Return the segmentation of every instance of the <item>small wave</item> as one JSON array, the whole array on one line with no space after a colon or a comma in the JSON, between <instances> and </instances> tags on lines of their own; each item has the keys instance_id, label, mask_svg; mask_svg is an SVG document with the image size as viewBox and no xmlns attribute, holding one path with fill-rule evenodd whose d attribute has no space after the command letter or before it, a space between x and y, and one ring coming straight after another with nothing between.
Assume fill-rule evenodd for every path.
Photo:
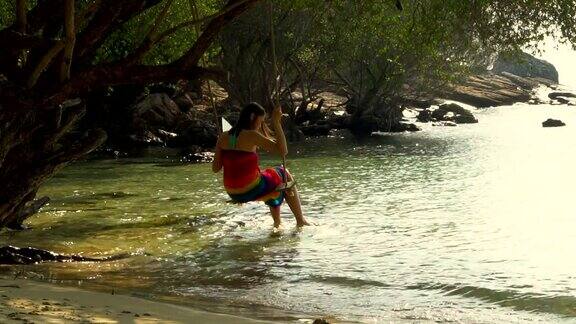
<instances>
[{"instance_id":1,"label":"small wave","mask_svg":"<svg viewBox=\"0 0 576 324\"><path fill-rule=\"evenodd\" d=\"M560 295L553 296L535 293L523 293L512 290L497 290L486 288L467 285L446 284L432 283L422 283L408 286L407 289L422 290L438 290L442 291L449 296L458 296L474 298L504 307L509 307L521 311L547 313L572 317L576 317L576 296Z\"/></svg>"},{"instance_id":2,"label":"small wave","mask_svg":"<svg viewBox=\"0 0 576 324\"><path fill-rule=\"evenodd\" d=\"M303 281L310 281L322 283L333 284L342 286L353 287L363 287L367 286L378 287L391 287L391 285L378 281L355 278L335 276L322 276L312 275Z\"/></svg>"}]
</instances>

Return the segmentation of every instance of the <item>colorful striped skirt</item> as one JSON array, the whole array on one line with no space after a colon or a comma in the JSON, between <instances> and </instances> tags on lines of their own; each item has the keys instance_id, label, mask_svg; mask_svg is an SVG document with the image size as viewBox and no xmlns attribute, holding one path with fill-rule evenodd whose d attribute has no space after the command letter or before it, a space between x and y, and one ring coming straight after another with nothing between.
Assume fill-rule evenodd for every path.
<instances>
[{"instance_id":1,"label":"colorful striped skirt","mask_svg":"<svg viewBox=\"0 0 576 324\"><path fill-rule=\"evenodd\" d=\"M260 175L255 178L251 183L241 188L232 188L226 187L226 191L234 202L243 203L253 201L264 201L269 207L276 207L281 205L284 199L284 192L280 191L275 191L277 187L282 184L285 174L283 167L277 166L278 167L268 168L260 171Z\"/></svg>"}]
</instances>

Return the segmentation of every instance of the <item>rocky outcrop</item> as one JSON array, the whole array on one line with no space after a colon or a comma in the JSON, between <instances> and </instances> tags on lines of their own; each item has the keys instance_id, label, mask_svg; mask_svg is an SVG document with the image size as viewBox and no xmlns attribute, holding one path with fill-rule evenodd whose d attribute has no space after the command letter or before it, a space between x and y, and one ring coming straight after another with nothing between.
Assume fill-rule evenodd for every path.
<instances>
[{"instance_id":1,"label":"rocky outcrop","mask_svg":"<svg viewBox=\"0 0 576 324\"><path fill-rule=\"evenodd\" d=\"M461 124L478 123L478 121L472 113L466 109L459 105L454 103L444 104L440 105L437 109L427 109L421 110L416 119L421 122L445 122L443 123L436 123L435 126L444 125L451 126L455 126L455 124Z\"/></svg>"},{"instance_id":2,"label":"rocky outcrop","mask_svg":"<svg viewBox=\"0 0 576 324\"><path fill-rule=\"evenodd\" d=\"M506 105L510 105L517 102L526 102L530 100L532 87L526 87L526 85L535 85L541 84L535 80L516 77L512 77L508 75L499 75L488 73L488 74L471 76L463 83L455 86L444 92L443 96L447 99L453 100L468 104L479 108L486 107Z\"/></svg>"},{"instance_id":3,"label":"rocky outcrop","mask_svg":"<svg viewBox=\"0 0 576 324\"><path fill-rule=\"evenodd\" d=\"M193 102L189 96L181 96L174 100L164 93L155 93L147 96L130 108L128 124L122 134L120 134L121 144L131 146L167 146L174 147L201 146L209 148L215 144L218 132L214 120L213 114L199 112L192 109ZM178 101L182 107L177 104Z\"/></svg>"},{"instance_id":4,"label":"rocky outcrop","mask_svg":"<svg viewBox=\"0 0 576 324\"><path fill-rule=\"evenodd\" d=\"M527 53L521 52L513 54L500 54L497 58L493 65L492 70L493 73L498 73L507 72L520 77L541 78L547 79L552 81L557 84L559 80L558 70L552 64L544 60L539 59Z\"/></svg>"},{"instance_id":5,"label":"rocky outcrop","mask_svg":"<svg viewBox=\"0 0 576 324\"><path fill-rule=\"evenodd\" d=\"M555 102L560 104L564 104L573 105L576 103L576 94L575 94L568 92L552 92L548 94L548 96L552 101L552 105Z\"/></svg>"},{"instance_id":6,"label":"rocky outcrop","mask_svg":"<svg viewBox=\"0 0 576 324\"><path fill-rule=\"evenodd\" d=\"M560 120L550 119L548 119L542 123L542 126L545 127L561 127L566 125L565 123Z\"/></svg>"}]
</instances>

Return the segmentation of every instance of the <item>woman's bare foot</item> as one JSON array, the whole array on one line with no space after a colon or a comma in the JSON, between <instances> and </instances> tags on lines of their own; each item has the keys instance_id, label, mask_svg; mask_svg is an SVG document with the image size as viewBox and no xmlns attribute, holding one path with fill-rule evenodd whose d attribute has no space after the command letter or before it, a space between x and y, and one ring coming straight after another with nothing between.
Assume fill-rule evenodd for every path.
<instances>
[{"instance_id":1,"label":"woman's bare foot","mask_svg":"<svg viewBox=\"0 0 576 324\"><path fill-rule=\"evenodd\" d=\"M305 220L301 220L303 221L297 221L297 227L301 227L313 225L311 224Z\"/></svg>"}]
</instances>

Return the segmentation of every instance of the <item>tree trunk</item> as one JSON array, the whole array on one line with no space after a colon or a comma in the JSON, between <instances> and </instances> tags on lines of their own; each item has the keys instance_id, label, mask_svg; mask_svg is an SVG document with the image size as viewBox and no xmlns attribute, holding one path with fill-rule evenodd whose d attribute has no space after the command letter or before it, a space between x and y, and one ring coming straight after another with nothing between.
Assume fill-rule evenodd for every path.
<instances>
[{"instance_id":1,"label":"tree trunk","mask_svg":"<svg viewBox=\"0 0 576 324\"><path fill-rule=\"evenodd\" d=\"M49 110L39 110L23 112L16 112L18 107L1 107L6 109L0 110L0 184L0 229L7 226L18 227L30 213L27 212L40 186L56 172L68 163L77 159L95 149L105 141L107 133L98 129L89 131L84 134L78 134L70 131L84 113L83 105L70 106L65 103L61 108Z\"/></svg>"}]
</instances>

